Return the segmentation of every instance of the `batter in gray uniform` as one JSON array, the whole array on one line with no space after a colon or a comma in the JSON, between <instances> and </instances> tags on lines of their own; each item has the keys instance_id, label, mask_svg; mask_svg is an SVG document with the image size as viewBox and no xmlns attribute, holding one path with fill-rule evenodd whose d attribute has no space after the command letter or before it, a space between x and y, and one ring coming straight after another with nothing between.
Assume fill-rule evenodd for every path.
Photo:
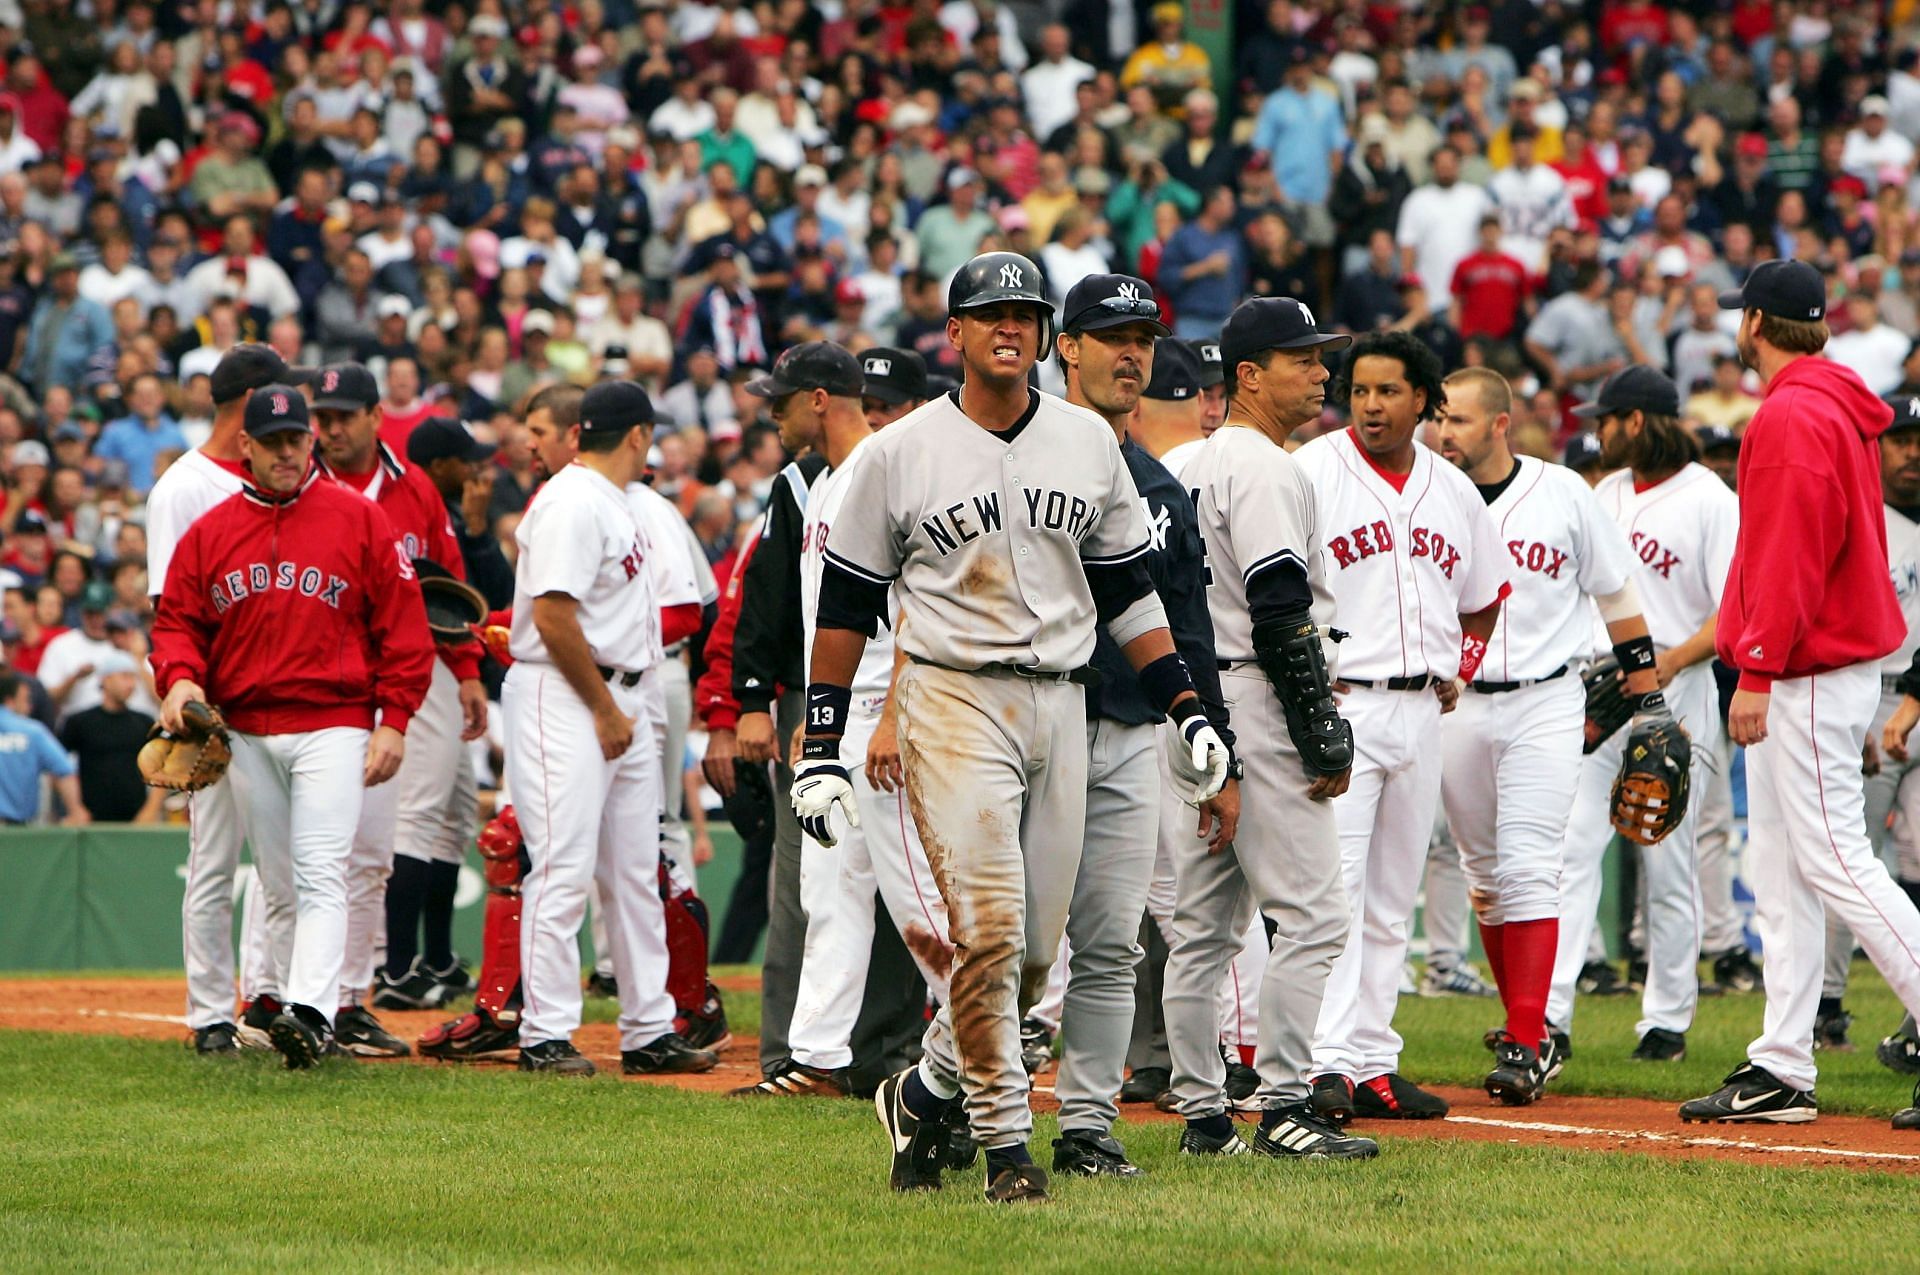
<instances>
[{"instance_id":1,"label":"batter in gray uniform","mask_svg":"<svg viewBox=\"0 0 1920 1275\"><path fill-rule=\"evenodd\" d=\"M1354 755L1352 730L1335 709L1326 645L1335 605L1325 582L1314 487L1282 446L1295 429L1321 416L1329 374L1320 351L1343 348L1352 338L1319 333L1307 308L1291 299L1261 298L1241 303L1221 334L1229 415L1183 469L1205 543L1209 600L1224 699L1233 719L1245 768L1241 819L1234 845L1216 853L1194 839L1173 846L1176 898L1163 1004L1173 1068L1173 1097L1187 1125L1179 1150L1192 1155L1264 1154L1273 1157L1370 1158L1378 1153L1372 1140L1348 1136L1316 1114L1308 1101L1311 1041L1331 967L1344 946L1350 920L1331 799L1346 790ZM1258 908L1274 930L1260 995L1259 1039L1254 1060L1263 1120L1250 1148L1235 1135L1227 1110L1216 994Z\"/></svg>"},{"instance_id":2,"label":"batter in gray uniform","mask_svg":"<svg viewBox=\"0 0 1920 1275\"><path fill-rule=\"evenodd\" d=\"M1138 675L1149 702L1175 721L1182 745L1169 751L1183 796L1210 800L1225 783L1229 752L1205 717L1144 566L1149 534L1141 501L1111 429L1102 418L1029 388L1028 375L1052 337L1053 315L1032 262L1014 253L986 253L967 263L950 286L947 335L964 364L964 387L910 413L870 440L828 536L807 696L806 735L793 789L793 807L810 836L831 845L833 808L858 821L847 766L838 753L850 702L849 686L867 639L888 616L890 587L905 619L897 640L909 659L895 686L899 742L910 808L947 909L955 953L950 999L925 1034L923 1061L882 1083L875 1104L890 1141L895 1190L937 1189L948 1128L962 1091L974 1138L985 1152L989 1201L1045 1199L1047 1177L1026 1148L1033 1124L1018 1032L1022 1010L1036 1001L1058 948L1081 854L1088 772L1084 670L1102 624Z\"/></svg>"}]
</instances>

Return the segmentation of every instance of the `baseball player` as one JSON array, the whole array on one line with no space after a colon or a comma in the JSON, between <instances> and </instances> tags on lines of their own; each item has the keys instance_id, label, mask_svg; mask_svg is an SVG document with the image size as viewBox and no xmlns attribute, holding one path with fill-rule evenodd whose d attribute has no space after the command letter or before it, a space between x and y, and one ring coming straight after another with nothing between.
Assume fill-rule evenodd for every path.
<instances>
[{"instance_id":1,"label":"baseball player","mask_svg":"<svg viewBox=\"0 0 1920 1275\"><path fill-rule=\"evenodd\" d=\"M1605 465L1616 470L1593 488L1600 505L1626 535L1635 564L1632 578L1656 653L1655 671L1664 705L1693 740L1691 788L1701 791L1720 726L1711 662L1721 593L1737 532L1738 500L1698 459L1692 436L1678 420L1679 398L1673 382L1654 369L1636 364L1605 380L1595 401L1574 410L1595 423ZM1684 818L1657 844L1643 847L1640 859L1646 895L1648 971L1632 1057L1643 1062L1679 1061L1696 1006L1703 911L1695 854L1699 807L1691 804ZM1570 1036L1577 981L1588 956L1602 889L1602 863L1614 831L1609 814L1628 734L1621 729L1585 757L1563 840L1559 896L1560 925L1547 1018L1552 1030ZM1659 715L1661 705L1643 701L1635 720ZM1555 1041L1555 1060L1564 1063L1571 1039ZM1617 604L1601 602L1602 619L1617 619ZM1637 669L1622 656L1622 669Z\"/></svg>"},{"instance_id":2,"label":"baseball player","mask_svg":"<svg viewBox=\"0 0 1920 1275\"><path fill-rule=\"evenodd\" d=\"M1099 682L1087 692L1088 784L1084 846L1067 913L1061 1063L1055 1083L1062 1136L1054 1142L1053 1170L1081 1176L1136 1176L1141 1173L1112 1134L1133 1016L1135 968L1143 956L1137 940L1151 882L1163 813L1157 725L1162 719L1111 636L1098 633L1091 663ZM1233 739L1221 700L1204 580L1205 558L1190 499L1169 472L1127 435L1150 390L1191 402L1199 397L1197 359L1163 324L1151 286L1130 275L1094 274L1077 283L1065 296L1055 351L1065 371L1067 401L1096 413L1111 426L1144 506L1148 532L1147 570L1164 607L1180 653L1217 735L1231 748ZM1197 816L1177 800L1171 817L1190 832L1198 826L1216 851L1232 842L1239 809L1238 765L1230 763L1226 787Z\"/></svg>"},{"instance_id":3,"label":"baseball player","mask_svg":"<svg viewBox=\"0 0 1920 1275\"><path fill-rule=\"evenodd\" d=\"M876 346L867 348L859 357L863 376L862 409L871 429L877 431L922 405L930 396L925 359L916 351L889 347Z\"/></svg>"},{"instance_id":4,"label":"baseball player","mask_svg":"<svg viewBox=\"0 0 1920 1275\"><path fill-rule=\"evenodd\" d=\"M948 1120L964 1088L972 1134L985 1152L989 1201L1046 1199L1047 1176L1027 1152L1032 1119L1020 1043L1020 1015L1038 996L1062 935L1084 828L1088 768L1084 682L1097 624L1105 626L1139 677L1149 705L1175 719L1184 744L1171 755L1190 800L1212 798L1224 782L1229 753L1205 717L1146 572L1145 512L1111 430L1101 418L1028 388L1028 374L1052 340L1053 317L1037 267L1019 254L992 252L971 259L949 285L947 335L965 367L963 388L916 411L867 442L827 543L808 686L805 741L793 788L794 811L815 840L833 841L833 809L859 820L847 763L839 755L862 651L896 595L904 618L898 641L910 660L896 680L897 730L909 806L947 906L955 958L948 1001L925 1034L923 1061L882 1083L875 1104L889 1137L895 1189L937 1188Z\"/></svg>"},{"instance_id":5,"label":"baseball player","mask_svg":"<svg viewBox=\"0 0 1920 1275\"><path fill-rule=\"evenodd\" d=\"M199 1054L218 1055L234 1052L244 1035L234 1021L235 965L233 939L234 885L245 837L228 777L191 795L189 807L190 848L183 905L183 952L188 988L187 1023ZM263 344L234 345L219 361L209 379L216 417L207 443L177 459L156 481L146 501L148 587L157 609L161 603L175 550L191 525L205 513L241 490L251 474L243 457L242 433L248 393L271 383L302 384L311 370L290 368L276 351ZM266 1028L281 1010L277 1000L254 1008L250 1044L267 1047Z\"/></svg>"},{"instance_id":6,"label":"baseball player","mask_svg":"<svg viewBox=\"0 0 1920 1275\"><path fill-rule=\"evenodd\" d=\"M294 387L270 384L248 395L242 447L251 475L248 485L195 522L176 547L154 629L155 682L165 690L162 725L179 730L183 706L196 700L221 706L232 729L234 794L259 870L295 899L296 917L284 984L285 1005L267 1031L290 1069L310 1067L331 1050L348 930L347 861L365 790L391 780L403 761L405 732L430 683L434 652L410 559L378 506L322 478L312 462L313 437L305 397Z\"/></svg>"},{"instance_id":7,"label":"baseball player","mask_svg":"<svg viewBox=\"0 0 1920 1275\"><path fill-rule=\"evenodd\" d=\"M1225 420L1227 409L1221 344L1217 341L1201 341L1189 343L1198 355L1202 370L1201 380L1203 411L1201 425L1203 436L1210 436Z\"/></svg>"},{"instance_id":8,"label":"baseball player","mask_svg":"<svg viewBox=\"0 0 1920 1275\"><path fill-rule=\"evenodd\" d=\"M1179 1146L1182 1154L1365 1159L1378 1154L1372 1140L1347 1136L1314 1113L1309 1092L1310 1037L1349 919L1331 800L1346 789L1353 761L1353 733L1334 706L1327 647L1336 608L1324 576L1314 491L1284 444L1294 430L1321 416L1328 374L1321 351L1343 349L1352 338L1318 332L1308 307L1291 299L1263 298L1241 303L1221 333L1229 416L1182 471L1203 535L1207 587L1223 693L1250 764L1243 775L1242 816L1233 845L1218 849L1183 836L1170 845L1177 888L1163 998L1176 1107L1187 1123ZM1216 995L1257 914L1274 927L1260 991L1260 1038L1254 1059L1263 1118L1250 1147L1235 1135L1228 1112Z\"/></svg>"},{"instance_id":9,"label":"baseball player","mask_svg":"<svg viewBox=\"0 0 1920 1275\"><path fill-rule=\"evenodd\" d=\"M1576 473L1509 450L1512 392L1504 377L1486 368L1467 368L1448 376L1439 426L1440 452L1470 479L1486 503L1509 557L1512 590L1478 673L1442 726L1442 801L1467 876L1482 943L1508 1016L1496 1043L1496 1066L1484 1082L1491 1097L1514 1106L1533 1102L1565 1062L1544 1021L1558 941L1561 842L1581 772L1585 699L1579 668L1592 642L1591 599L1595 599L1630 692L1649 714L1648 696L1659 701L1655 651L1633 582L1634 560L1625 536Z\"/></svg>"},{"instance_id":10,"label":"baseball player","mask_svg":"<svg viewBox=\"0 0 1920 1275\"><path fill-rule=\"evenodd\" d=\"M1920 911L1877 862L1865 832L1861 765L1865 732L1879 702L1881 661L1906 639L1906 626L1890 578L1876 440L1893 416L1850 369L1820 356L1828 337L1825 280L1804 261L1771 261L1755 267L1739 291L1721 294L1721 307L1741 309L1738 353L1766 384L1763 401L1746 428L1738 469L1739 534L1726 584L1717 655L1740 675L1728 714L1728 735L1746 751L1749 828L1748 864L1756 901L1755 922L1767 959L1764 1029L1720 1090L1680 1106L1682 1120L1805 1122L1817 1117L1812 1027L1822 978L1826 912L1846 924L1911 1014L1920 1007ZM1886 733L1912 725L1912 715L1897 709ZM1920 1109L1896 1116L1896 1127L1920 1126Z\"/></svg>"},{"instance_id":11,"label":"baseball player","mask_svg":"<svg viewBox=\"0 0 1920 1275\"><path fill-rule=\"evenodd\" d=\"M807 929L786 1065L754 1085L735 1091L739 1096L838 1096L848 1092L854 1025L860 1013L874 939L876 890L935 999L944 1004L953 952L948 942L946 909L916 833L908 824L905 800L895 776L870 763L853 780L862 820L831 846L808 837L803 844L800 884ZM879 384L862 370L880 364L873 377L891 376L894 353L856 359L841 347L823 341L794 346L780 357L770 374L749 383L748 392L767 400L788 451L821 454L830 466L809 491L802 532L797 582L807 649L811 649L826 540L841 517L844 493L874 431L856 400L890 396L896 387ZM850 757L872 757L869 747L885 721L895 660L890 628L865 648L853 686L853 706L842 745Z\"/></svg>"},{"instance_id":12,"label":"baseball player","mask_svg":"<svg viewBox=\"0 0 1920 1275\"><path fill-rule=\"evenodd\" d=\"M1391 1031L1413 910L1439 796L1438 721L1457 696L1455 679L1474 680L1505 595L1507 558L1485 504L1468 479L1415 439L1420 425L1438 414L1444 399L1437 356L1406 332L1365 334L1355 342L1336 392L1347 400L1353 424L1303 445L1293 456L1314 486L1324 570L1348 637L1340 651L1341 709L1351 723L1357 748L1351 785L1333 804L1351 919L1345 947L1330 974L1313 1041L1314 1104L1324 1118L1343 1124L1355 1117L1425 1119L1444 1115L1448 1104L1397 1074L1401 1038Z\"/></svg>"},{"instance_id":13,"label":"baseball player","mask_svg":"<svg viewBox=\"0 0 1920 1275\"><path fill-rule=\"evenodd\" d=\"M662 656L660 620L645 535L625 492L644 470L655 416L645 390L632 382L596 384L582 399L578 457L538 490L516 531L518 555L510 644L513 660L503 696L519 823L531 868L522 884L523 956L520 1069L558 1075L593 1075L594 1067L569 1041L581 1018L579 935L591 884L600 882L619 989L622 1069L630 1074L710 1070L717 1056L692 1047L674 1029L675 1007L667 989L666 929L659 888L660 767L646 686Z\"/></svg>"},{"instance_id":14,"label":"baseball player","mask_svg":"<svg viewBox=\"0 0 1920 1275\"><path fill-rule=\"evenodd\" d=\"M407 1056L409 1047L382 1027L360 1000L372 982L386 916L383 899L397 853L417 862L460 862L475 821L477 798L467 743L486 730L487 696L479 678L479 645L439 645L427 693L408 726L408 752L393 784L368 790L347 863L348 934L340 1011L335 1018L335 1042L347 1052L368 1057ZM427 559L464 579L464 567L442 499L424 473L397 460L378 439L382 418L378 385L365 366L350 362L324 367L313 381L320 468L326 476L375 502L384 511L409 560Z\"/></svg>"}]
</instances>

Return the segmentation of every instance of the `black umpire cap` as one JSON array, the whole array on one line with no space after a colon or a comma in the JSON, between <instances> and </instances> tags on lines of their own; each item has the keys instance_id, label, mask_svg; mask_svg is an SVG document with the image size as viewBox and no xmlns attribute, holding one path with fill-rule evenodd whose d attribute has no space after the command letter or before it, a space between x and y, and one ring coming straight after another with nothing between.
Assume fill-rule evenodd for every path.
<instances>
[{"instance_id":1,"label":"black umpire cap","mask_svg":"<svg viewBox=\"0 0 1920 1275\"><path fill-rule=\"evenodd\" d=\"M1318 330L1312 311L1303 303L1290 298L1250 298L1236 307L1222 331L1220 341L1223 368L1234 367L1269 350L1315 348L1334 350L1344 349L1352 343L1351 335L1322 333Z\"/></svg>"},{"instance_id":2,"label":"black umpire cap","mask_svg":"<svg viewBox=\"0 0 1920 1275\"><path fill-rule=\"evenodd\" d=\"M655 411L646 390L635 382L623 380L600 381L588 389L581 400L581 427L583 431L599 433L621 432L640 426L652 427L656 421Z\"/></svg>"},{"instance_id":3,"label":"black umpire cap","mask_svg":"<svg viewBox=\"0 0 1920 1275\"><path fill-rule=\"evenodd\" d=\"M1579 472L1584 472L1599 465L1602 459L1603 450L1599 441L1593 434L1583 432L1575 435L1567 442L1562 461L1566 468Z\"/></svg>"},{"instance_id":4,"label":"black umpire cap","mask_svg":"<svg viewBox=\"0 0 1920 1275\"><path fill-rule=\"evenodd\" d=\"M1221 384L1224 378L1224 371L1221 347L1218 340L1192 343L1201 364L1201 384L1203 388Z\"/></svg>"},{"instance_id":5,"label":"black umpire cap","mask_svg":"<svg viewBox=\"0 0 1920 1275\"><path fill-rule=\"evenodd\" d=\"M1085 277L1068 291L1062 307L1062 330L1069 334L1135 324L1145 325L1156 337L1170 337L1171 331L1162 320L1160 308L1152 286L1140 278L1119 274L1093 274Z\"/></svg>"},{"instance_id":6,"label":"black umpire cap","mask_svg":"<svg viewBox=\"0 0 1920 1275\"><path fill-rule=\"evenodd\" d=\"M381 400L373 374L364 366L353 361L323 366L312 381L315 393L312 406L317 410L357 411L372 407Z\"/></svg>"},{"instance_id":7,"label":"black umpire cap","mask_svg":"<svg viewBox=\"0 0 1920 1275\"><path fill-rule=\"evenodd\" d=\"M1143 394L1144 398L1167 401L1194 401L1200 397L1202 374L1200 360L1192 345L1182 340L1169 339L1155 343L1152 377Z\"/></svg>"},{"instance_id":8,"label":"black umpire cap","mask_svg":"<svg viewBox=\"0 0 1920 1275\"><path fill-rule=\"evenodd\" d=\"M1678 390L1672 380L1654 368L1638 364L1628 366L1614 373L1603 382L1594 401L1572 409L1575 417L1594 418L1639 410L1649 415L1678 416L1680 408Z\"/></svg>"},{"instance_id":9,"label":"black umpire cap","mask_svg":"<svg viewBox=\"0 0 1920 1275\"><path fill-rule=\"evenodd\" d=\"M1805 322L1821 320L1825 315L1827 292L1822 276L1812 265L1796 260L1769 260L1754 266L1741 289L1719 293L1718 302L1722 309L1754 309L1780 318Z\"/></svg>"},{"instance_id":10,"label":"black umpire cap","mask_svg":"<svg viewBox=\"0 0 1920 1275\"><path fill-rule=\"evenodd\" d=\"M860 361L864 383L863 396L874 398L891 405L922 401L930 397L925 359L917 352L893 347L871 347L862 354Z\"/></svg>"},{"instance_id":11,"label":"black umpire cap","mask_svg":"<svg viewBox=\"0 0 1920 1275\"><path fill-rule=\"evenodd\" d=\"M749 393L761 398L776 399L802 390L823 389L835 397L861 397L866 391L867 379L858 360L841 346L828 341L814 341L793 346L780 355L769 374L751 382L745 387Z\"/></svg>"},{"instance_id":12,"label":"black umpire cap","mask_svg":"<svg viewBox=\"0 0 1920 1275\"><path fill-rule=\"evenodd\" d=\"M305 385L312 379L313 369L289 366L278 352L265 344L243 343L233 347L220 359L210 376L210 392L215 404L222 404L245 398L251 391L270 385Z\"/></svg>"},{"instance_id":13,"label":"black umpire cap","mask_svg":"<svg viewBox=\"0 0 1920 1275\"><path fill-rule=\"evenodd\" d=\"M286 384L271 384L252 391L248 398L242 427L250 437L261 438L277 433L292 431L310 433L311 427L307 400L300 390Z\"/></svg>"}]
</instances>

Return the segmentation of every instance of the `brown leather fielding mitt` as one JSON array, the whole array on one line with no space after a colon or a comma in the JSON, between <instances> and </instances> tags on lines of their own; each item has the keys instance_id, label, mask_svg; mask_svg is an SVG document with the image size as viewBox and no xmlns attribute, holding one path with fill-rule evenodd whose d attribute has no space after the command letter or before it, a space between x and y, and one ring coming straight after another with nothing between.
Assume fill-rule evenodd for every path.
<instances>
[{"instance_id":1,"label":"brown leather fielding mitt","mask_svg":"<svg viewBox=\"0 0 1920 1275\"><path fill-rule=\"evenodd\" d=\"M216 783L227 772L232 756L230 734L218 709L194 700L182 707L183 731L171 734L156 723L138 754L137 763L147 785L176 791L193 792Z\"/></svg>"}]
</instances>

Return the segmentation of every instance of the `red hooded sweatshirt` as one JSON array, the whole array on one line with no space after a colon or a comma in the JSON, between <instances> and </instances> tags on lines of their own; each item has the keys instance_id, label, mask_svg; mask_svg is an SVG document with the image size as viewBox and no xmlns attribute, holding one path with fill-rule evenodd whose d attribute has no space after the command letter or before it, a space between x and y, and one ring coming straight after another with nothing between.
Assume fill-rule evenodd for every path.
<instances>
[{"instance_id":1,"label":"red hooded sweatshirt","mask_svg":"<svg viewBox=\"0 0 1920 1275\"><path fill-rule=\"evenodd\" d=\"M1890 408L1870 392L1856 373L1824 358L1804 357L1790 363L1774 377L1744 435L1737 475L1741 523L1717 626L1717 653L1723 662L1739 671L1741 689L1766 693L1776 678L1795 678L1880 659L1898 648L1906 625L1890 582L1877 439L1893 419Z\"/></svg>"},{"instance_id":2,"label":"red hooded sweatshirt","mask_svg":"<svg viewBox=\"0 0 1920 1275\"><path fill-rule=\"evenodd\" d=\"M378 707L382 723L404 733L430 685L434 650L417 581L389 520L376 504L321 476L316 467L296 492L280 498L248 485L193 523L176 550L153 627L153 661L161 694L182 678L198 683L234 729L252 735L291 734L342 726L370 728Z\"/></svg>"}]
</instances>

